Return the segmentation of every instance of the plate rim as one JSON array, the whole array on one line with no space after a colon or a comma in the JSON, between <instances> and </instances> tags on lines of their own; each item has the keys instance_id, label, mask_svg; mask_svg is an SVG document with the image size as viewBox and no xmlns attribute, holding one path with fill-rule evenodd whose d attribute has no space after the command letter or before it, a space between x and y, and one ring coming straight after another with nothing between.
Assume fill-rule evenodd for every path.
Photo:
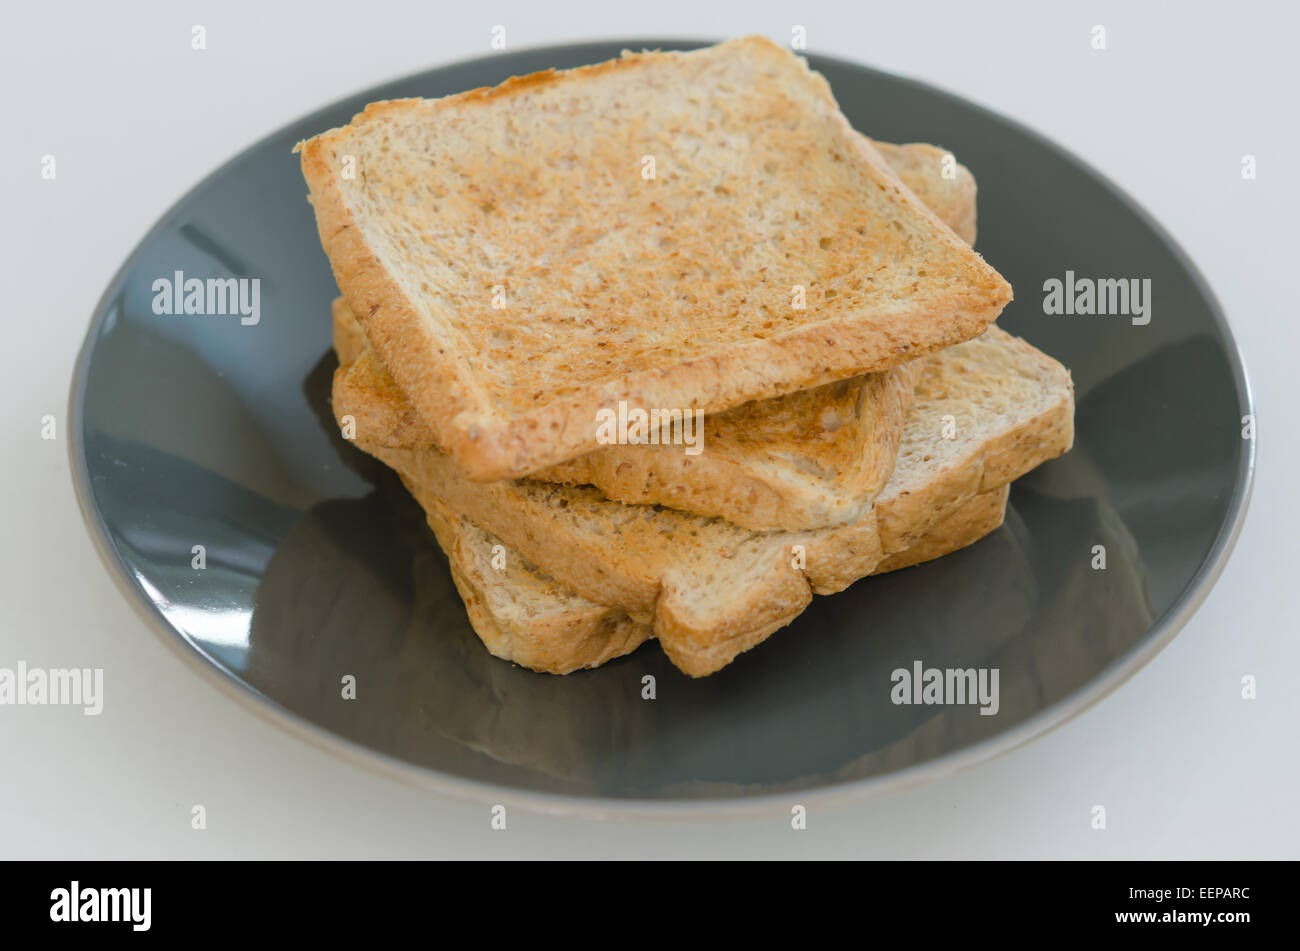
<instances>
[{"instance_id":1,"label":"plate rim","mask_svg":"<svg viewBox=\"0 0 1300 951\"><path fill-rule=\"evenodd\" d=\"M1244 439L1227 513L1205 558L1169 608L1149 626L1145 634L1082 686L1009 729L941 756L879 775L778 792L709 797L667 799L579 795L533 790L470 778L406 761L327 730L228 673L170 624L134 580L131 571L114 546L93 497L84 438L84 395L96 341L127 275L143 249L187 206L192 198L233 165L295 127L306 125L349 102L439 71L450 71L491 58L596 51L604 57L612 44L625 49L696 48L720 41L688 38L628 39L609 38L521 47L500 53L465 58L401 75L338 98L269 132L218 165L175 200L135 244L98 299L74 364L68 406L70 472L77 503L93 545L113 581L148 629L205 682L271 724L346 762L409 785L466 801L511 804L540 814L595 819L642 819L756 815L784 809L796 802L826 806L881 796L972 768L1048 734L1098 704L1142 669L1173 640L1204 602L1222 574L1244 526L1254 485L1258 438ZM1193 289L1205 301L1228 354L1242 414L1256 415L1254 396L1243 353L1216 294L1185 250L1141 204L1084 159L1028 126L939 86L840 57L798 51L821 63L889 79L1006 125L1083 172L1111 194L1158 238L1189 276Z\"/></svg>"}]
</instances>

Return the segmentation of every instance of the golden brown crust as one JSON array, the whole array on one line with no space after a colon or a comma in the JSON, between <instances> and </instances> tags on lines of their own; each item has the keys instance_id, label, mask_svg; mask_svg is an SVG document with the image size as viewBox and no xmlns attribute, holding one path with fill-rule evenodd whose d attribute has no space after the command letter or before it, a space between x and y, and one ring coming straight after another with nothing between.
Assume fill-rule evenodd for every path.
<instances>
[{"instance_id":1,"label":"golden brown crust","mask_svg":"<svg viewBox=\"0 0 1300 951\"><path fill-rule=\"evenodd\" d=\"M788 76L790 55L765 41L747 40L715 55L758 56L764 76L781 74L790 94L806 98L782 119L816 115L807 128L809 155L800 155L801 167L835 149L836 167L823 170L827 204L811 214L818 227L835 231L820 259L813 231L779 230L795 261L821 261L809 285L835 287L840 274L861 274L861 262L873 253L891 256L920 244L930 272L887 301L850 277L833 300L827 296L810 303L810 313L782 315L794 328L759 332L733 307L755 286L745 279L724 282L726 248L709 249L720 234L684 226L674 232L706 264L717 264L690 313L710 326L710 333L685 333L689 322L669 320L679 301L660 279L628 287L638 294L649 293L643 327L678 334L664 352L623 348L598 360L570 335L562 365L554 353L545 377L528 377L523 370L549 351L508 346L496 377L485 368L483 347L499 323L503 334L519 330L480 303L454 310L422 298L420 307L384 265L336 173L334 160L353 127L325 134L301 145L303 169L312 193L321 239L340 287L380 357L442 445L477 480L523 475L595 448L595 412L625 399L630 406L690 408L713 412L862 373L879 371L979 334L1011 298L1008 285L912 195L869 144L851 131L820 79L801 66ZM470 102L489 103L502 96L571 83L598 72L608 75L649 62L661 64L700 54L640 54L584 71L528 78L497 94L477 93L418 105L408 102L371 106L361 118L368 123L412 112L435 119ZM853 230L856 217L877 221L887 209L903 229ZM866 215L866 192L874 184L875 211ZM775 78L763 107L776 109ZM557 281L553 274L536 286L545 290ZM584 307L597 307L597 298L585 296Z\"/></svg>"},{"instance_id":2,"label":"golden brown crust","mask_svg":"<svg viewBox=\"0 0 1300 951\"><path fill-rule=\"evenodd\" d=\"M976 495L921 533L910 548L882 558L867 576L886 573L938 558L975 543L1000 527L1004 519L1010 485ZM666 653L675 666L692 677L706 676L729 664L736 656L760 643L776 630L792 622L794 618L784 619L771 617L768 624L745 630L734 636L700 640L676 638L662 642Z\"/></svg>"},{"instance_id":3,"label":"golden brown crust","mask_svg":"<svg viewBox=\"0 0 1300 951\"><path fill-rule=\"evenodd\" d=\"M430 525L449 560L453 578L473 627L491 654L540 672L559 674L594 667L631 652L656 634L652 625L633 620L622 609L591 602L541 574L521 579L523 558L507 548L503 555L510 568L494 574L474 569L480 559L470 550L475 543L468 532L478 530L439 502L435 495L413 482L407 486L426 510ZM1002 525L1010 486L979 494L930 528L911 549L884 558L871 573L881 574L935 559L976 542ZM662 643L673 664L692 677L709 675L793 620L781 602L770 604L768 616L740 630L718 631L708 638L695 638L692 631L672 632ZM513 586L542 589L541 599L552 602L549 610L535 614L524 623L491 606L493 589L509 589ZM800 601L802 593L789 591L792 601Z\"/></svg>"},{"instance_id":4,"label":"golden brown crust","mask_svg":"<svg viewBox=\"0 0 1300 951\"><path fill-rule=\"evenodd\" d=\"M1005 518L1010 483L998 488L979 493L952 513L944 517L923 534L909 547L886 557L874 570L874 575L890 572L938 558L978 541L1001 526Z\"/></svg>"},{"instance_id":5,"label":"golden brown crust","mask_svg":"<svg viewBox=\"0 0 1300 951\"><path fill-rule=\"evenodd\" d=\"M738 407L705 417L705 450L698 456L687 455L677 446L609 446L533 474L535 480L597 487L610 499L632 504L659 504L695 514L723 518L742 527L759 531L816 529L846 523L860 517L888 480L924 360L918 360L883 372Z\"/></svg>"},{"instance_id":6,"label":"golden brown crust","mask_svg":"<svg viewBox=\"0 0 1300 951\"><path fill-rule=\"evenodd\" d=\"M498 541L443 505L432 492L409 480L406 485L427 513L429 524L448 558L452 576L474 630L492 655L540 672L559 674L595 667L631 652L656 634L652 625L635 621L624 610L587 600L537 571L513 550L502 549L503 568L495 571L482 568L484 554L473 549ZM871 574L880 574L937 558L977 541L1002 524L1009 485L976 496L921 535L914 547L883 559ZM690 676L703 676L715 671L792 620L783 601L767 605L768 614L739 630L717 630L711 638L696 638L693 631L672 631L663 644L672 662ZM532 599L543 606L522 618L497 604L503 591L510 602ZM788 591L791 601L803 600L802 591Z\"/></svg>"},{"instance_id":7,"label":"golden brown crust","mask_svg":"<svg viewBox=\"0 0 1300 951\"><path fill-rule=\"evenodd\" d=\"M1053 360L995 328L979 339L932 358L918 391L925 394L912 412L926 420L960 402L981 418L942 462L909 458L863 518L833 528L798 532L751 532L717 519L705 519L672 510L611 502L594 490L528 481L484 483L471 480L449 456L440 452L385 449L368 444L359 429L357 444L490 533L559 582L591 601L622 607L634 620L650 622L670 656L710 656L722 662L719 644L752 645L799 614L814 594L833 594L871 572L885 557L912 546L935 524L977 496L988 477L1012 479L1065 450L1074 406L1067 373ZM932 438L923 422L919 435L908 420L913 443Z\"/></svg>"},{"instance_id":8,"label":"golden brown crust","mask_svg":"<svg viewBox=\"0 0 1300 951\"><path fill-rule=\"evenodd\" d=\"M359 323L342 297L337 297L332 301L331 310L333 333L333 344L340 366L355 364L363 359L370 349L369 344ZM385 373L387 380L379 380L381 396L383 388L392 383L390 376Z\"/></svg>"},{"instance_id":9,"label":"golden brown crust","mask_svg":"<svg viewBox=\"0 0 1300 951\"><path fill-rule=\"evenodd\" d=\"M427 367L403 360L401 372L393 372L393 364L386 365L404 391L414 392L435 386L443 395L442 412L421 411L421 416L439 444L447 446L460 425L456 422L483 402L476 392L471 372L457 357L454 343L448 338L440 339L428 322L404 319L409 309L354 223L335 180L336 172L312 140L301 147L303 172L312 188L312 196L321 242L349 308L361 323L366 338L380 355L395 353L399 347L430 355Z\"/></svg>"},{"instance_id":10,"label":"golden brown crust","mask_svg":"<svg viewBox=\"0 0 1300 951\"><path fill-rule=\"evenodd\" d=\"M650 626L632 620L622 609L594 603L565 590L525 562L515 553L503 549L501 569L483 566L484 553L473 549L496 542L439 502L435 496L417 484L407 482L407 487L425 510L429 524L448 559L454 583L465 604L472 627L492 655L540 672L560 674L597 666L634 650L654 635ZM503 595L508 602L533 605L538 610L513 612L499 604Z\"/></svg>"},{"instance_id":11,"label":"golden brown crust","mask_svg":"<svg viewBox=\"0 0 1300 951\"><path fill-rule=\"evenodd\" d=\"M1018 364L1020 377L1042 380L1040 385L1067 398L1051 402L1030 416L1025 406L1041 405L1043 401L1023 401L1007 407L1005 412L1016 416L1014 426L990 427L973 452L938 462L924 458L926 492L910 492L887 486L876 501L882 545L892 553L912 547L925 527L925 518L944 517L972 496L1009 483L1041 462L1059 456L1072 448L1074 435L1073 383L1066 368L1025 341L994 328L978 340L965 344L964 348L997 347ZM914 404L941 405L945 395L965 386L970 367L954 353L929 360L916 389ZM908 444L898 464L904 468L911 463L905 455L916 450ZM965 425L981 425L977 419ZM1027 467L1026 460L1038 460Z\"/></svg>"},{"instance_id":12,"label":"golden brown crust","mask_svg":"<svg viewBox=\"0 0 1300 951\"><path fill-rule=\"evenodd\" d=\"M366 359L369 353L367 348L358 362L340 365L333 375L332 400L336 417L342 426L347 416L352 418L357 432L373 445L426 444L422 437L428 431L424 423L392 383L391 378L375 361ZM374 440L372 433L384 432L386 438Z\"/></svg>"},{"instance_id":13,"label":"golden brown crust","mask_svg":"<svg viewBox=\"0 0 1300 951\"><path fill-rule=\"evenodd\" d=\"M632 504L661 504L695 514L720 517L755 531L811 529L846 523L862 515L888 479L924 361L914 361L891 370L714 414L704 419L704 452L688 455L681 446L611 445L535 473L533 480L573 485L595 485L609 498ZM337 414L353 416L367 444L387 448L432 449L431 432L368 347L351 365L343 364L335 375L333 398ZM347 330L338 350L341 363L352 339ZM343 303L335 313L349 312Z\"/></svg>"}]
</instances>

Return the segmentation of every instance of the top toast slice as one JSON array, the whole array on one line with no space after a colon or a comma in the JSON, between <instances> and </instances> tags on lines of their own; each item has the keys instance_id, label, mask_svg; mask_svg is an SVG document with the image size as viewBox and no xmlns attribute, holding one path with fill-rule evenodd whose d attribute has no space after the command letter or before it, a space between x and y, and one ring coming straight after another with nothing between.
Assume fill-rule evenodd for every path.
<instances>
[{"instance_id":1,"label":"top toast slice","mask_svg":"<svg viewBox=\"0 0 1300 951\"><path fill-rule=\"evenodd\" d=\"M598 410L618 406L715 411L900 364L982 333L1012 297L1006 282L903 186L871 144L853 132L824 82L802 59L764 39L751 37L688 53L647 52L576 70L544 72L442 99L374 103L345 126L299 144L321 240L341 289L381 359L443 446L473 479L490 480L523 475L598 447Z\"/></svg>"},{"instance_id":2,"label":"top toast slice","mask_svg":"<svg viewBox=\"0 0 1300 951\"><path fill-rule=\"evenodd\" d=\"M540 481L595 485L609 498L636 504L661 504L698 514L717 516L754 530L817 528L858 518L889 478L922 361L711 414L702 422L703 452L691 457L680 446L637 444L607 446L530 475ZM433 449L435 437L369 347L364 334L343 297L333 304L334 340L341 366L351 365L335 387L340 414L353 416L369 443L389 448ZM976 185L972 174L942 149L922 144L897 146L880 143L879 147L906 186L968 242L974 239Z\"/></svg>"}]
</instances>

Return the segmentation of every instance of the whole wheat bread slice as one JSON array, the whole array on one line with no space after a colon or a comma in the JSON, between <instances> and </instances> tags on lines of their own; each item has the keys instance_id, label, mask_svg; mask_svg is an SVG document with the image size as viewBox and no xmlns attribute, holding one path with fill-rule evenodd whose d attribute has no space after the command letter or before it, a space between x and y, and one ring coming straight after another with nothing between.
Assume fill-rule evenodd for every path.
<instances>
[{"instance_id":1,"label":"whole wheat bread slice","mask_svg":"<svg viewBox=\"0 0 1300 951\"><path fill-rule=\"evenodd\" d=\"M977 230L977 184L972 172L945 149L928 143L896 144L872 141L873 145L905 186L968 244L975 244ZM369 346L362 327L342 296L332 303L333 343L341 364L353 364ZM425 427L414 443L407 437L374 433L374 438L384 440L383 444L395 448L429 448L434 446L432 430Z\"/></svg>"},{"instance_id":2,"label":"whole wheat bread slice","mask_svg":"<svg viewBox=\"0 0 1300 951\"><path fill-rule=\"evenodd\" d=\"M871 572L882 560L911 547L932 528L980 493L1000 487L1070 447L1073 435L1073 394L1068 371L1024 341L993 328L980 337L928 358L892 476L865 517L834 528L796 532L753 532L725 522L658 507L627 505L606 499L595 489L525 481L482 483L470 479L449 456L437 451L396 450L367 445L359 428L356 443L515 550L549 576L594 602L621 607L634 619L648 623L677 667L696 677L714 671L797 616L814 594L832 594Z\"/></svg>"},{"instance_id":3,"label":"whole wheat bread slice","mask_svg":"<svg viewBox=\"0 0 1300 951\"><path fill-rule=\"evenodd\" d=\"M873 145L903 183L965 242L973 246L976 241L977 182L971 172L957 161L954 155L939 146L926 143L897 144L873 141Z\"/></svg>"},{"instance_id":4,"label":"whole wheat bread slice","mask_svg":"<svg viewBox=\"0 0 1300 951\"><path fill-rule=\"evenodd\" d=\"M655 636L651 624L635 621L623 609L591 601L553 580L466 517L452 512L431 492L412 482L408 488L427 513L429 525L447 556L453 580L465 604L470 623L491 654L536 671L559 674L595 667L632 651ZM932 560L976 542L1003 524L1009 486L981 493L925 533L911 548L883 560L871 573L880 574Z\"/></svg>"},{"instance_id":5,"label":"whole wheat bread slice","mask_svg":"<svg viewBox=\"0 0 1300 951\"><path fill-rule=\"evenodd\" d=\"M380 357L443 448L476 480L522 476L598 447L597 411L618 406L714 412L901 364L981 333L1012 297L1008 284L902 184L870 143L852 131L825 83L802 59L764 39L752 37L689 53L649 52L582 69L545 72L438 100L404 100L372 104L350 124L299 144L322 243L340 288Z\"/></svg>"},{"instance_id":6,"label":"whole wheat bread slice","mask_svg":"<svg viewBox=\"0 0 1300 951\"><path fill-rule=\"evenodd\" d=\"M709 415L702 422L703 452L692 456L679 445L609 445L530 475L533 480L597 486L610 499L636 504L661 504L696 514L721 517L743 527L758 530L796 530L841 524L861 516L890 475L921 363L914 361L881 373L869 374ZM369 444L393 448L434 448L435 437L367 344L364 332L342 297L333 304L334 341L341 365L351 365L334 389L340 414L353 416ZM898 145L877 144L905 185L968 242L974 240L976 184L972 174L944 150L927 144Z\"/></svg>"}]
</instances>

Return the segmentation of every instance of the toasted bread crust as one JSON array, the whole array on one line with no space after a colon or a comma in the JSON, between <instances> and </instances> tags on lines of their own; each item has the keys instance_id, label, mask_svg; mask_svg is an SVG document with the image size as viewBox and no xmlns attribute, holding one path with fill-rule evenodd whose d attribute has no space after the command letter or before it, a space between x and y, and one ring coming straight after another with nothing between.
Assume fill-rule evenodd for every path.
<instances>
[{"instance_id":1,"label":"toasted bread crust","mask_svg":"<svg viewBox=\"0 0 1300 951\"><path fill-rule=\"evenodd\" d=\"M443 505L431 491L411 481L406 486L425 509L430 526L448 559L453 580L464 602L472 626L491 654L539 672L561 674L594 667L631 652L655 635L652 625L634 620L620 608L589 601L539 572L515 552L503 547L501 555L507 568L483 570L484 553L474 549L501 543ZM1004 517L1009 485L976 496L930 528L911 549L886 557L871 574L881 574L937 558L974 543L1000 526ZM702 676L712 673L792 620L776 612L763 622L695 648L685 648L679 638L670 639L669 657L687 675ZM502 600L513 602L529 598L543 605L523 620L496 604Z\"/></svg>"},{"instance_id":2,"label":"toasted bread crust","mask_svg":"<svg viewBox=\"0 0 1300 951\"><path fill-rule=\"evenodd\" d=\"M987 491L980 492L953 512L946 515L916 539L911 546L887 556L875 568L873 575L883 574L939 558L979 540L999 528L1004 521L1010 489L1009 483Z\"/></svg>"},{"instance_id":3,"label":"toasted bread crust","mask_svg":"<svg viewBox=\"0 0 1300 951\"><path fill-rule=\"evenodd\" d=\"M982 360L990 367L1014 366L1039 389L1031 408L986 422L951 452L948 466L916 469L899 485L897 473L865 517L844 525L813 531L759 533L670 510L610 502L594 490L523 481L483 483L469 479L450 457L436 451L393 450L368 445L359 431L359 445L503 542L554 579L591 601L619 606L636 620L651 622L669 657L709 657L720 666L731 658L717 645L752 646L800 613L814 594L832 594L870 573L889 556L915 545L934 524L963 507L988 481L1013 478L1068 449L1074 408L1068 373L1054 361L995 328L980 339L929 360L933 385L943 387L947 370L966 376L965 361ZM948 408L941 392L912 412L932 415ZM926 424L913 441L943 438ZM979 377L973 389L981 391L998 381L993 377Z\"/></svg>"},{"instance_id":4,"label":"toasted bread crust","mask_svg":"<svg viewBox=\"0 0 1300 951\"><path fill-rule=\"evenodd\" d=\"M331 304L332 333L333 346L340 365L354 365L363 360L370 350L369 343L359 323L342 297L336 297ZM411 448L422 448L432 444L431 436L426 427L421 426L423 433L428 434L416 437L430 440L419 446L411 446ZM392 382L390 374L387 380L379 380L378 385L385 388ZM381 437L387 445L391 435L386 434Z\"/></svg>"},{"instance_id":5,"label":"toasted bread crust","mask_svg":"<svg viewBox=\"0 0 1300 951\"><path fill-rule=\"evenodd\" d=\"M510 551L501 552L504 563L500 570L484 566L482 547L496 541L446 507L432 493L417 484L407 482L408 489L425 510L429 525L448 558L454 583L465 604L472 627L493 655L540 672L559 674L594 667L634 650L654 634L649 626L633 620L621 609L592 602L562 588ZM520 616L499 605L503 599L513 604L532 602L537 609Z\"/></svg>"},{"instance_id":6,"label":"toasted bread crust","mask_svg":"<svg viewBox=\"0 0 1300 951\"><path fill-rule=\"evenodd\" d=\"M996 328L949 354L928 360L916 388L913 405L938 406L969 372L970 365L961 355L995 348L1019 366L1021 376L1040 379L1044 388L1059 388L1068 398L1033 412L1029 409L1034 403L1021 403L1008 408L1011 424L986 436L976 454L947 459L942 463L924 462L928 490L923 493L900 491L900 482L886 487L877 498L878 524L882 545L888 553L911 549L918 541L928 518L943 518L970 497L1006 485L1040 463L1067 452L1073 446L1074 429L1073 383L1066 368L1025 341ZM908 467L912 453L925 453L924 443L915 446L906 436L896 466ZM965 421L964 425L978 425L978 421Z\"/></svg>"},{"instance_id":7,"label":"toasted bread crust","mask_svg":"<svg viewBox=\"0 0 1300 951\"><path fill-rule=\"evenodd\" d=\"M932 525L913 542L912 547L882 558L866 576L882 574L936 559L973 544L997 529L1004 521L1010 486L1006 485L973 497ZM775 631L793 621L792 617L778 622L774 618L767 624L745 630L730 638L717 638L703 642L688 638L676 638L663 643L665 652L676 667L693 677L707 676L727 665L741 653L759 644Z\"/></svg>"},{"instance_id":8,"label":"toasted bread crust","mask_svg":"<svg viewBox=\"0 0 1300 951\"><path fill-rule=\"evenodd\" d=\"M704 418L705 450L699 455L687 455L681 446L611 445L533 474L532 480L572 485L595 485L609 498L632 504L660 504L698 515L715 516L758 531L811 529L843 524L861 516L888 480L924 361L914 361L892 370L736 408ZM351 365L342 363L334 379L333 400L337 415L353 417L365 444L386 448L433 449L430 430L368 347ZM823 473L801 471L798 456L808 455L807 466L830 470ZM348 337L337 348L341 362L353 342ZM829 451L817 444L819 435L837 442ZM782 427L796 430L794 438L781 432Z\"/></svg>"},{"instance_id":9,"label":"toasted bread crust","mask_svg":"<svg viewBox=\"0 0 1300 951\"><path fill-rule=\"evenodd\" d=\"M601 66L523 78L495 92L478 91L434 102L373 104L350 127L324 134L301 145L303 171L311 191L321 239L340 287L383 362L442 445L474 479L489 480L524 475L596 448L596 411L625 401L636 408L670 407L713 412L867 372L878 372L979 334L1010 299L1010 287L900 182L872 146L850 129L822 80L774 44L753 38L695 54L641 53ZM933 269L944 272L942 282L932 273L887 303L848 288L837 297L817 300L814 311L788 332L759 331L734 311L722 309L710 319L730 335L724 344L711 345L712 336L681 334L682 354L620 354L609 377L587 351L573 352L571 379L530 377L507 392L490 380L473 356L483 340L469 344L457 327L464 314L432 297L415 298L385 264L340 177L336 162L345 153L352 129L414 113L434 123L519 93L570 86L591 77L650 66L663 67L700 55L753 58L765 75L778 76L803 102L789 116L816 116L809 128L835 149L836 171L859 197L874 185L873 200L913 231ZM847 227L853 218L838 207L821 219L847 228L826 250L825 274L849 273L865 252L858 241L899 241L892 228L873 235ZM633 294L652 294L642 325L652 327L668 313L652 296L665 290L649 283ZM468 318L473 334L484 334L498 318L480 306ZM704 246L712 234L680 234ZM741 293L733 280L721 301ZM866 201L835 193L835 202ZM797 240L817 240L803 231Z\"/></svg>"},{"instance_id":10,"label":"toasted bread crust","mask_svg":"<svg viewBox=\"0 0 1300 951\"><path fill-rule=\"evenodd\" d=\"M609 446L538 472L532 479L575 485L595 485L609 498L631 504L660 504L699 515L721 517L742 527L760 531L813 529L843 524L861 516L888 480L923 361L918 360L884 372L746 406L705 417L706 447L701 456L686 455L679 446ZM843 386L858 410L851 415L854 439L841 438L842 448L852 453L834 461L835 470L823 477L799 471L798 461L779 458L807 450L809 466L820 461L813 453L819 431L829 439L836 435L821 429L820 413L834 414L838 426L842 417L834 412L836 400L819 392ZM782 442L780 432L764 428L761 416L799 420L800 440ZM746 436L776 450L765 465L758 463L746 449Z\"/></svg>"}]
</instances>

